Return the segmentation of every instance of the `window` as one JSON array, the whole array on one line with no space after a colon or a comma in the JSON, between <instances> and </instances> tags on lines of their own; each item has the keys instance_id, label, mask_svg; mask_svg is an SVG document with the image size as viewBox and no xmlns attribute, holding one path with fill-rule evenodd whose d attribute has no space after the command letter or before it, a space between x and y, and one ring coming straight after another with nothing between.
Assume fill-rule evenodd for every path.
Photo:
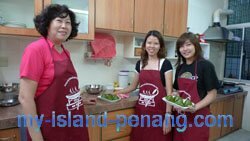
<instances>
[{"instance_id":1,"label":"window","mask_svg":"<svg viewBox=\"0 0 250 141\"><path fill-rule=\"evenodd\" d=\"M229 78L241 80L250 80L250 13L250 0L229 0L229 9L230 9L234 10L234 14L228 16L228 25L232 26L233 24L234 29L230 29L234 34L236 36L240 37L244 41L242 42L235 42L227 43L226 48L225 62L224 75L225 78Z\"/></svg>"}]
</instances>

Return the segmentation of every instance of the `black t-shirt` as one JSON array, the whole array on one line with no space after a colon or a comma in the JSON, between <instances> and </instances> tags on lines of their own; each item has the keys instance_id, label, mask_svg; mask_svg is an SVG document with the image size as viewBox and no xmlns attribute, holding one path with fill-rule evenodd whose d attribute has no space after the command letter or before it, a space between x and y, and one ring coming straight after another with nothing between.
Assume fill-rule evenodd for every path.
<instances>
[{"instance_id":1,"label":"black t-shirt","mask_svg":"<svg viewBox=\"0 0 250 141\"><path fill-rule=\"evenodd\" d=\"M218 79L216 75L215 69L213 64L207 60L203 59L197 61L197 78L198 79L197 86L198 92L201 100L202 99L207 95L207 92L213 89L217 89L220 87ZM195 79L195 61L191 64L181 64L176 70L175 79L173 87L174 89L178 90L178 87L177 78L183 78Z\"/></svg>"},{"instance_id":2,"label":"black t-shirt","mask_svg":"<svg viewBox=\"0 0 250 141\"><path fill-rule=\"evenodd\" d=\"M164 87L166 86L165 78L164 73L168 71L172 71L172 69L173 69L171 64L169 60L165 59L160 59L160 67L159 65L160 71L161 81ZM136 66L135 68L138 73L140 72L142 64L140 62L142 61L138 60L140 61L137 61Z\"/></svg>"}]
</instances>

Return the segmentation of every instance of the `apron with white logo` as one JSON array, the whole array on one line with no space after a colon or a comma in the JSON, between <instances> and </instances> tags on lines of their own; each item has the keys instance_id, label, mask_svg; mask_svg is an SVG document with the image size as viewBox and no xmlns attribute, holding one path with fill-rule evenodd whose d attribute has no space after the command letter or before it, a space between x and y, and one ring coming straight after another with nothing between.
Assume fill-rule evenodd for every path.
<instances>
[{"instance_id":1,"label":"apron with white logo","mask_svg":"<svg viewBox=\"0 0 250 141\"><path fill-rule=\"evenodd\" d=\"M168 135L163 135L163 130L162 126L155 127L154 128L152 124L154 119L160 119L158 118L152 118L152 116L157 115L163 116L162 117L162 125L164 120L164 115L166 111L166 103L161 98L166 96L166 90L161 81L160 72L159 70L141 70L139 76L140 89L139 92L139 99L135 107L135 114L138 115L140 121L138 127L136 127L132 128L131 139L131 141L171 141L171 133L167 134ZM150 127L147 127L147 121L145 117L144 123L144 127L140 127L142 126L141 121L141 115L144 116L149 115L150 117ZM157 125L159 122L154 123Z\"/></svg>"},{"instance_id":2,"label":"apron with white logo","mask_svg":"<svg viewBox=\"0 0 250 141\"><path fill-rule=\"evenodd\" d=\"M54 78L50 86L45 90L43 94L35 98L36 106L38 115L44 114L43 122L41 128L42 135L45 141L89 141L88 131L85 124L83 118L83 127L73 127L73 115L80 115L84 117L84 108L82 99L80 95L80 92L78 88L78 82L77 75L69 56L63 48L64 52L68 55L68 59L60 61L56 61L53 57L51 48L48 46L50 49L54 64ZM63 119L67 122L65 127L58 127L64 124L58 122L57 116L59 114L67 116L60 119ZM56 116L55 119L56 122L54 128L52 121L52 111L54 111ZM69 112L71 112L72 117L68 117ZM31 140L29 135L27 139ZM71 118L70 124L68 119ZM81 125L80 123L76 125Z\"/></svg>"}]
</instances>

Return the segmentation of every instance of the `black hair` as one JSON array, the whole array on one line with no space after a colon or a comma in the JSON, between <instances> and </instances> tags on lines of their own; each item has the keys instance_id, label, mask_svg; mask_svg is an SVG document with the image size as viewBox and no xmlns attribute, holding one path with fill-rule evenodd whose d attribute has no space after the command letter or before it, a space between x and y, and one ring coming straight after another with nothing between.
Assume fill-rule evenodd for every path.
<instances>
[{"instance_id":1,"label":"black hair","mask_svg":"<svg viewBox=\"0 0 250 141\"><path fill-rule=\"evenodd\" d=\"M35 26L37 31L45 38L47 38L48 34L48 29L50 25L51 21L58 17L63 18L67 17L69 15L71 22L72 30L70 35L67 40L71 39L77 36L78 31L78 27L79 23L76 22L76 17L74 13L70 10L69 9L66 5L52 4L43 9L43 10L39 15L35 16L34 21Z\"/></svg>"},{"instance_id":2,"label":"black hair","mask_svg":"<svg viewBox=\"0 0 250 141\"><path fill-rule=\"evenodd\" d=\"M166 56L166 52L164 40L160 32L156 30L152 30L148 32L146 36L142 45L142 51L141 55L142 67L143 69L148 63L148 54L145 48L146 46L146 42L149 36L153 36L157 38L158 39L160 44L160 48L157 54L157 57L160 58L165 58Z\"/></svg>"},{"instance_id":3,"label":"black hair","mask_svg":"<svg viewBox=\"0 0 250 141\"><path fill-rule=\"evenodd\" d=\"M185 32L187 33L183 33L177 40L176 45L176 50L178 58L178 59L175 65L178 67L180 66L181 62L182 62L186 63L186 59L182 56L179 50L184 44L188 39L192 44L193 44L195 48L195 52L194 56L195 60L204 59L202 56L202 49L200 45L199 40L197 36L191 32Z\"/></svg>"}]
</instances>

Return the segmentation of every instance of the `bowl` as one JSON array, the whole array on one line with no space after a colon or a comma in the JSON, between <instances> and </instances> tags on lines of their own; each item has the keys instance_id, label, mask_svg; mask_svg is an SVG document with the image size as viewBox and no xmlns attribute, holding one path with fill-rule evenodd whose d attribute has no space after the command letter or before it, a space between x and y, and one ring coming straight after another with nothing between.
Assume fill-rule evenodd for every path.
<instances>
[{"instance_id":1,"label":"bowl","mask_svg":"<svg viewBox=\"0 0 250 141\"><path fill-rule=\"evenodd\" d=\"M95 84L88 84L90 85L85 85L85 89L87 93L92 94L98 94L102 92L103 90L103 85Z\"/></svg>"}]
</instances>

